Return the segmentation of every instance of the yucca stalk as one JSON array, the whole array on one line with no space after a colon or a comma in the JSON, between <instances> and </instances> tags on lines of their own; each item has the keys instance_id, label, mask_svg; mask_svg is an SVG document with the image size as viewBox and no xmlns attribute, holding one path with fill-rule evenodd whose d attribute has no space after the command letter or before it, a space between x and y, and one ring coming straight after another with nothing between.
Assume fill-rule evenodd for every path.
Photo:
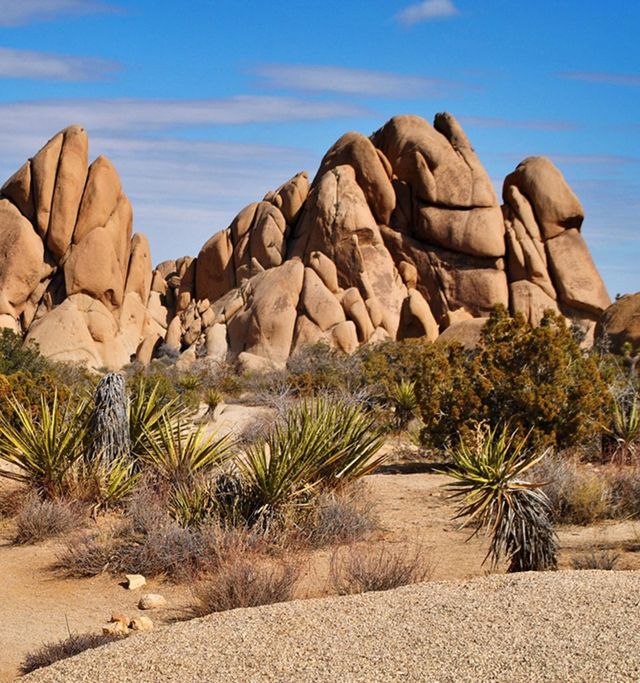
<instances>
[{"instance_id":1,"label":"yucca stalk","mask_svg":"<svg viewBox=\"0 0 640 683\"><path fill-rule=\"evenodd\" d=\"M374 470L384 457L375 457L383 441L371 418L357 406L322 398L314 401L304 402L290 410L284 421L276 425L265 439L249 447L237 464L249 494L253 498L256 515L272 514L286 504L303 505L314 490L323 486L331 488L363 476Z\"/></svg>"},{"instance_id":2,"label":"yucca stalk","mask_svg":"<svg viewBox=\"0 0 640 683\"><path fill-rule=\"evenodd\" d=\"M122 458L129 458L131 450L128 403L126 394L124 377L118 373L109 373L102 378L97 387L94 396L94 406L89 425L89 440L87 452L87 460L91 462L99 460L104 463L110 463Z\"/></svg>"},{"instance_id":3,"label":"yucca stalk","mask_svg":"<svg viewBox=\"0 0 640 683\"><path fill-rule=\"evenodd\" d=\"M70 399L65 405L61 405L56 391L50 406L42 395L39 408L34 416L29 407L22 404L13 397L9 399L13 412L13 420L0 414L0 459L18 470L0 469L0 475L32 486L42 498L59 498L66 493L71 472L83 454L89 413L86 400Z\"/></svg>"},{"instance_id":4,"label":"yucca stalk","mask_svg":"<svg viewBox=\"0 0 640 683\"><path fill-rule=\"evenodd\" d=\"M231 455L235 443L230 434L219 437L214 434L206 434L203 426L187 429L180 421L174 422L166 415L162 415L154 426L153 432L145 430L145 449L140 460L148 466L161 478L173 485L189 483L196 475L205 473L225 463Z\"/></svg>"},{"instance_id":5,"label":"yucca stalk","mask_svg":"<svg viewBox=\"0 0 640 683\"><path fill-rule=\"evenodd\" d=\"M160 394L159 381L149 388L142 377L135 387L128 405L128 416L130 433L131 452L135 459L142 457L147 450L149 438L157 435L164 420L174 423L180 423L184 425L193 413L185 407L178 398L168 400Z\"/></svg>"},{"instance_id":6,"label":"yucca stalk","mask_svg":"<svg viewBox=\"0 0 640 683\"><path fill-rule=\"evenodd\" d=\"M549 500L538 484L525 481L522 476L546 456L546 451L536 454L528 448L528 436L521 437L516 430L510 434L506 427L491 429L485 424L478 426L475 442L470 445L461 440L458 446L450 452L453 462L450 473L457 481L448 485L453 497L462 499L455 519L465 518L464 526L473 522L478 525L471 537L483 529L492 537L485 561L490 558L494 567L504 558L509 562L508 572L551 569L557 567L557 540L551 521Z\"/></svg>"}]
</instances>

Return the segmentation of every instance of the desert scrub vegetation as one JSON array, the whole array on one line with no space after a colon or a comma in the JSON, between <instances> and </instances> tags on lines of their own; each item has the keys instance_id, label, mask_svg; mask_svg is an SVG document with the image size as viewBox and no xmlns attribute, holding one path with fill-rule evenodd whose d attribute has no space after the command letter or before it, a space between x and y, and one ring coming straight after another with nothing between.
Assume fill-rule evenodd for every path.
<instances>
[{"instance_id":1,"label":"desert scrub vegetation","mask_svg":"<svg viewBox=\"0 0 640 683\"><path fill-rule=\"evenodd\" d=\"M47 643L36 651L27 655L20 666L20 673L24 675L53 664L64 659L77 655L87 650L93 649L120 639L127 636L122 636L90 634L72 634L63 640Z\"/></svg>"},{"instance_id":2,"label":"desert scrub vegetation","mask_svg":"<svg viewBox=\"0 0 640 683\"><path fill-rule=\"evenodd\" d=\"M420 413L425 426L423 433L425 442L440 449L456 442L459 436L466 439L473 436L474 424L483 420L493 427L508 419L513 428L530 435L531 445L560 449L598 437L610 409L610 395L595 358L581 350L562 317L547 312L538 327L531 327L521 315L511 317L503 307L497 306L492 312L482 331L480 343L476 350L470 352L457 344L443 345L435 344L425 348L417 389Z\"/></svg>"},{"instance_id":3,"label":"desert scrub vegetation","mask_svg":"<svg viewBox=\"0 0 640 683\"><path fill-rule=\"evenodd\" d=\"M84 522L84 516L78 505L59 500L54 501L43 500L31 494L21 506L15 517L15 527L14 544L30 544L67 534L78 529Z\"/></svg>"},{"instance_id":4,"label":"desert scrub vegetation","mask_svg":"<svg viewBox=\"0 0 640 683\"><path fill-rule=\"evenodd\" d=\"M344 595L374 591L383 591L427 580L432 575L432 563L424 550L421 546L408 547L404 546L393 548L385 544L369 545L353 544L336 550L332 555L330 567L330 581L332 589L339 595Z\"/></svg>"},{"instance_id":5,"label":"desert scrub vegetation","mask_svg":"<svg viewBox=\"0 0 640 683\"><path fill-rule=\"evenodd\" d=\"M508 572L547 570L557 567L557 541L551 518L551 503L539 484L524 480L523 476L545 457L546 452L538 452L530 446L528 435L522 437L517 430L510 432L507 427L491 427L484 422L476 426L473 442L461 439L457 447L451 449L452 464L449 473L456 481L448 485L453 497L460 500L457 516L466 525L473 523L477 525L471 536L483 530L490 534L490 546L485 560L490 558L494 568L504 559L508 562Z\"/></svg>"},{"instance_id":6,"label":"desert scrub vegetation","mask_svg":"<svg viewBox=\"0 0 640 683\"><path fill-rule=\"evenodd\" d=\"M296 561L246 555L231 556L219 569L213 577L197 585L194 590L196 601L193 610L195 616L202 616L231 609L251 607L289 601L293 599L301 568L300 563Z\"/></svg>"}]
</instances>

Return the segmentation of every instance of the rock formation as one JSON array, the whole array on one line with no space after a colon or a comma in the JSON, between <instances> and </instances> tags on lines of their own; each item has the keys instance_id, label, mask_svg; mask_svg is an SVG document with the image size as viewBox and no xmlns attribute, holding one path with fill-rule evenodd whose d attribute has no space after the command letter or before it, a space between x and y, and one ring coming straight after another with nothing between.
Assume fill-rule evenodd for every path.
<instances>
[{"instance_id":1,"label":"rock formation","mask_svg":"<svg viewBox=\"0 0 640 683\"><path fill-rule=\"evenodd\" d=\"M640 293L623 295L615 301L603 314L597 326L596 335L599 340L609 345L613 351L620 353L624 350L625 345L630 345L629 353L637 354L640 350Z\"/></svg>"},{"instance_id":2,"label":"rock formation","mask_svg":"<svg viewBox=\"0 0 640 683\"><path fill-rule=\"evenodd\" d=\"M417 116L396 116L369 138L354 132L342 136L326 154L312 183L303 172L241 211L228 227L212 236L195 258L184 257L152 267L147 238L132 234L132 211L113 166L102 156L87 167L87 135L76 125L58 134L2 187L0 201L2 256L0 263L0 323L37 342L45 355L58 359L80 361L94 367L118 368L134 358L147 363L160 348L182 354L186 361L203 356L221 360L231 353L247 370L281 365L303 346L323 341L350 353L364 343L421 336L433 341L446 329L446 338L466 337L497 302L521 312L535 325L548 307L583 325L590 334L610 300L580 232L584 210L557 168L545 157L528 157L504 181L502 207L483 167L457 121L449 114L437 114L433 126Z\"/></svg>"}]
</instances>

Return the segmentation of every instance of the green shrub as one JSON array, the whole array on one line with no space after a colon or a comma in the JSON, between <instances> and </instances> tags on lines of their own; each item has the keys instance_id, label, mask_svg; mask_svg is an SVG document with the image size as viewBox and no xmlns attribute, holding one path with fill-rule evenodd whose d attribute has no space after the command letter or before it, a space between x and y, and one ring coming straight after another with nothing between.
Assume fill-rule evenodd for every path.
<instances>
[{"instance_id":1,"label":"green shrub","mask_svg":"<svg viewBox=\"0 0 640 683\"><path fill-rule=\"evenodd\" d=\"M421 416L425 425L424 436L426 442L439 448L452 443L459 437L470 438L475 422L486 421L493 427L507 420L513 428L530 435L530 443L538 447L554 446L564 448L587 440L599 434L609 403L609 395L594 358L583 353L567 328L564 318L547 311L539 327L531 327L520 314L511 318L503 307L497 306L483 328L480 344L475 351L468 351L456 344L425 347L422 369L417 388Z\"/></svg>"},{"instance_id":2,"label":"green shrub","mask_svg":"<svg viewBox=\"0 0 640 683\"><path fill-rule=\"evenodd\" d=\"M296 405L288 414L284 422L277 424L266 438L248 446L244 455L237 463L245 485L246 494L250 499L255 518L269 518L285 505L306 503L311 495L320 488L334 488L368 474L379 465L383 458L376 456L383 442L372 417L363 412L359 406L325 398Z\"/></svg>"},{"instance_id":3,"label":"green shrub","mask_svg":"<svg viewBox=\"0 0 640 683\"><path fill-rule=\"evenodd\" d=\"M0 460L16 468L0 470L0 475L30 485L42 498L51 499L64 497L72 485L74 468L83 455L89 415L86 401L71 399L64 404L60 402L56 391L50 406L45 396L41 396L39 409L34 417L29 407L14 399L9 400L14 413L13 421L0 414Z\"/></svg>"}]
</instances>

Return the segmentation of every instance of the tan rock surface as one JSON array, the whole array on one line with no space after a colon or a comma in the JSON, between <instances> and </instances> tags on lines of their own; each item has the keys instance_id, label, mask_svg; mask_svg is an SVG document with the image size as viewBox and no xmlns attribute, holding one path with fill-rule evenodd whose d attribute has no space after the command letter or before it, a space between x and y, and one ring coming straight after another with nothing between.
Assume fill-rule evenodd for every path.
<instances>
[{"instance_id":1,"label":"tan rock surface","mask_svg":"<svg viewBox=\"0 0 640 683\"><path fill-rule=\"evenodd\" d=\"M585 241L579 231L574 228L565 230L562 234L552 239L547 240L545 244L548 252L550 270L561 301L578 309L587 311L598 317L611 303L606 287L596 268Z\"/></svg>"}]
</instances>

